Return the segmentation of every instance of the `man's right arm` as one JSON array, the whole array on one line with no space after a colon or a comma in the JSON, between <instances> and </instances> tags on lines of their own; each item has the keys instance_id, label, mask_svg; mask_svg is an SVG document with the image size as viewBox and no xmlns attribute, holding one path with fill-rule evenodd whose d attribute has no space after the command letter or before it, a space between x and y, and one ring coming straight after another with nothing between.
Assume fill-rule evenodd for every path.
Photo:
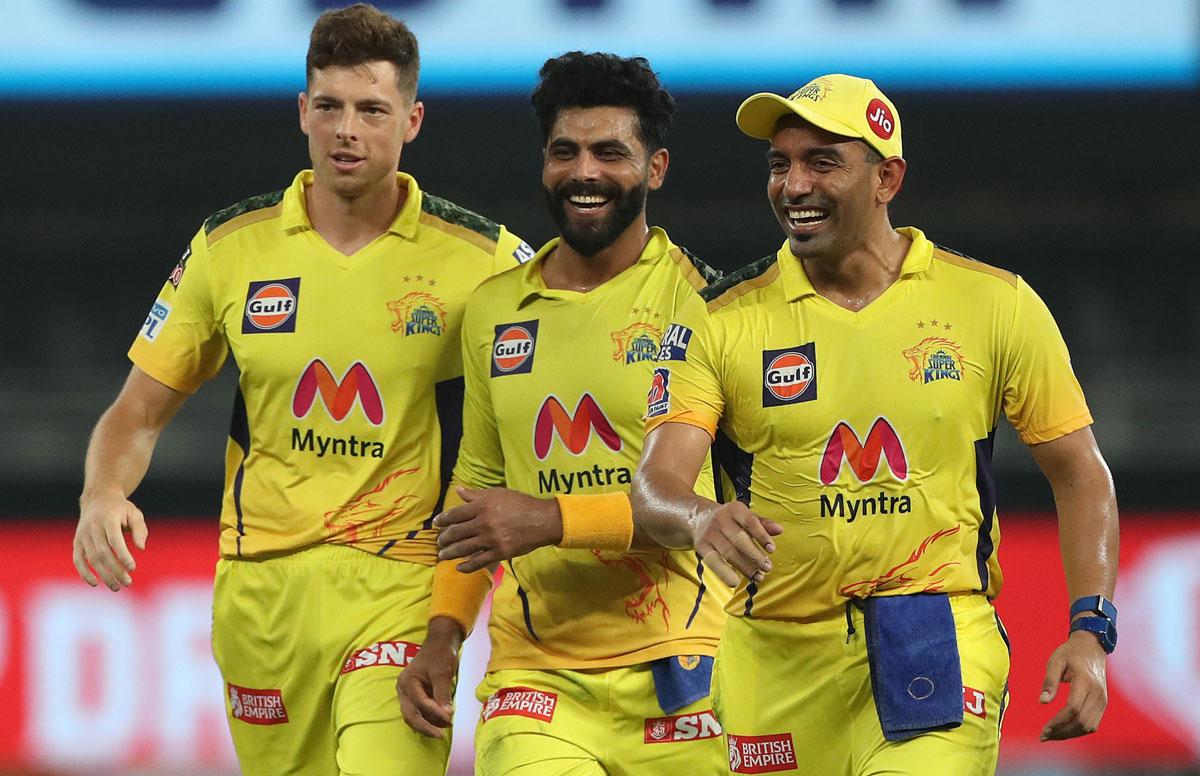
<instances>
[{"instance_id":1,"label":"man's right arm","mask_svg":"<svg viewBox=\"0 0 1200 776\"><path fill-rule=\"evenodd\" d=\"M767 555L776 548L770 538L783 532L778 524L755 515L748 506L738 501L720 504L697 495L692 487L713 442L705 429L687 423L668 422L655 427L647 436L632 489L633 520L639 528L665 548L694 548L704 563L727 585L735 588L743 577L761 582L772 565Z\"/></svg>"},{"instance_id":2,"label":"man's right arm","mask_svg":"<svg viewBox=\"0 0 1200 776\"><path fill-rule=\"evenodd\" d=\"M134 544L139 550L145 548L147 530L143 514L128 498L145 476L159 434L189 395L163 385L134 365L118 397L100 419L91 437L85 463L85 482L80 501L80 516L73 544L73 560L80 577L94 587L102 580L113 592L132 584L131 573L137 566L123 536L124 531L129 531Z\"/></svg>"}]
</instances>

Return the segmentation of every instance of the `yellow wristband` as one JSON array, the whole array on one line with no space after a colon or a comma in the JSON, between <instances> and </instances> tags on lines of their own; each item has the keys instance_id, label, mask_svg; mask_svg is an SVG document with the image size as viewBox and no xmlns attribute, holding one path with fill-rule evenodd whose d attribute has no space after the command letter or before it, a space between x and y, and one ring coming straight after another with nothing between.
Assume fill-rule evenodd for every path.
<instances>
[{"instance_id":1,"label":"yellow wristband","mask_svg":"<svg viewBox=\"0 0 1200 776\"><path fill-rule=\"evenodd\" d=\"M625 551L629 549L632 543L634 532L631 504L627 493L619 492L606 494L584 495L559 495L555 496L561 514L563 537L558 546L562 548Z\"/></svg>"},{"instance_id":2,"label":"yellow wristband","mask_svg":"<svg viewBox=\"0 0 1200 776\"><path fill-rule=\"evenodd\" d=\"M462 626L464 637L470 634L484 602L492 587L492 575L486 568L467 574L457 571L455 567L462 559L447 561L439 561L435 567L429 617L445 616L455 620Z\"/></svg>"}]
</instances>

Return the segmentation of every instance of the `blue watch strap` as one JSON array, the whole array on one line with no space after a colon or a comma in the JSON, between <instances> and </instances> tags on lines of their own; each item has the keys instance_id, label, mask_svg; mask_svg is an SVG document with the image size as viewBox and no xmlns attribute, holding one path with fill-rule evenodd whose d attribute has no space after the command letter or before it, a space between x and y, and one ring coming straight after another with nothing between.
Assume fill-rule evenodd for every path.
<instances>
[{"instance_id":1,"label":"blue watch strap","mask_svg":"<svg viewBox=\"0 0 1200 776\"><path fill-rule=\"evenodd\" d=\"M1096 595L1082 597L1073 602L1070 608L1070 616L1072 620L1081 613L1092 612L1115 623L1117 619L1117 609L1111 601L1103 596Z\"/></svg>"},{"instance_id":2,"label":"blue watch strap","mask_svg":"<svg viewBox=\"0 0 1200 776\"><path fill-rule=\"evenodd\" d=\"M1106 653L1110 654L1114 651L1117 640L1117 633L1114 621L1102 616L1085 616L1073 621L1070 625L1069 634L1081 630L1093 633Z\"/></svg>"}]
</instances>

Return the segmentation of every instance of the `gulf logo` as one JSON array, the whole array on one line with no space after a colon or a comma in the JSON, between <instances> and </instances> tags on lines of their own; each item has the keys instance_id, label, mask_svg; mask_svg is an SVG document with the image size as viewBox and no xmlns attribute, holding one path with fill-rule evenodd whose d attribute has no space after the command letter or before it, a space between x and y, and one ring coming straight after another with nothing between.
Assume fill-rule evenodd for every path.
<instances>
[{"instance_id":1,"label":"gulf logo","mask_svg":"<svg viewBox=\"0 0 1200 776\"><path fill-rule=\"evenodd\" d=\"M243 326L243 333L294 332L298 302L300 278L291 278L271 281L256 281L249 284Z\"/></svg>"},{"instance_id":2,"label":"gulf logo","mask_svg":"<svg viewBox=\"0 0 1200 776\"><path fill-rule=\"evenodd\" d=\"M499 325L495 327L495 334L492 351L492 378L512 374L525 374L531 372L536 344L538 321L530 321Z\"/></svg>"},{"instance_id":3,"label":"gulf logo","mask_svg":"<svg viewBox=\"0 0 1200 776\"><path fill-rule=\"evenodd\" d=\"M809 343L800 347L763 351L763 366L764 406L777 406L810 401L816 398L816 368L815 343Z\"/></svg>"}]
</instances>

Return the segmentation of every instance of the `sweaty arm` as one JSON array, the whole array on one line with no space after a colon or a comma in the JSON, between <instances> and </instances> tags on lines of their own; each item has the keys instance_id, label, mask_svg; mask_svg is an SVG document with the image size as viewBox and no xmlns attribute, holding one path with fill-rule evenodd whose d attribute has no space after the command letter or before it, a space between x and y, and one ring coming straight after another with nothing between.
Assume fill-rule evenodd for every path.
<instances>
[{"instance_id":1,"label":"sweaty arm","mask_svg":"<svg viewBox=\"0 0 1200 776\"><path fill-rule=\"evenodd\" d=\"M634 522L638 529L662 546L673 549L694 547L706 565L727 585L735 588L743 578L761 581L772 566L766 554L775 551L771 537L783 532L779 525L756 515L743 503L736 501L720 504L697 495L692 488L712 443L707 431L692 424L668 422L657 426L647 435L641 460L633 483L632 498Z\"/></svg>"},{"instance_id":2,"label":"sweaty arm","mask_svg":"<svg viewBox=\"0 0 1200 776\"><path fill-rule=\"evenodd\" d=\"M1090 426L1051 441L1030 446L1030 450L1052 487L1058 516L1060 547L1069 598L1073 601L1083 596L1098 595L1111 599L1115 588L1118 557L1118 516L1114 485L1108 468L1098 448ZM1041 734L1042 741L1075 737L1094 732L1098 727L1107 703L1106 676L1106 656L1094 634L1077 630L1050 656L1042 688L1040 702L1047 705L1055 697L1062 682L1071 684L1067 703L1045 726Z\"/></svg>"},{"instance_id":3,"label":"sweaty arm","mask_svg":"<svg viewBox=\"0 0 1200 776\"><path fill-rule=\"evenodd\" d=\"M131 572L137 567L122 534L127 530L138 550L145 549L147 530L143 514L129 499L147 471L154 448L162 430L187 398L187 394L164 385L134 366L117 398L99 420L92 435L86 456L84 489L80 499L80 516L73 544L73 560L80 577L94 587L102 580L113 592L132 584Z\"/></svg>"}]
</instances>

